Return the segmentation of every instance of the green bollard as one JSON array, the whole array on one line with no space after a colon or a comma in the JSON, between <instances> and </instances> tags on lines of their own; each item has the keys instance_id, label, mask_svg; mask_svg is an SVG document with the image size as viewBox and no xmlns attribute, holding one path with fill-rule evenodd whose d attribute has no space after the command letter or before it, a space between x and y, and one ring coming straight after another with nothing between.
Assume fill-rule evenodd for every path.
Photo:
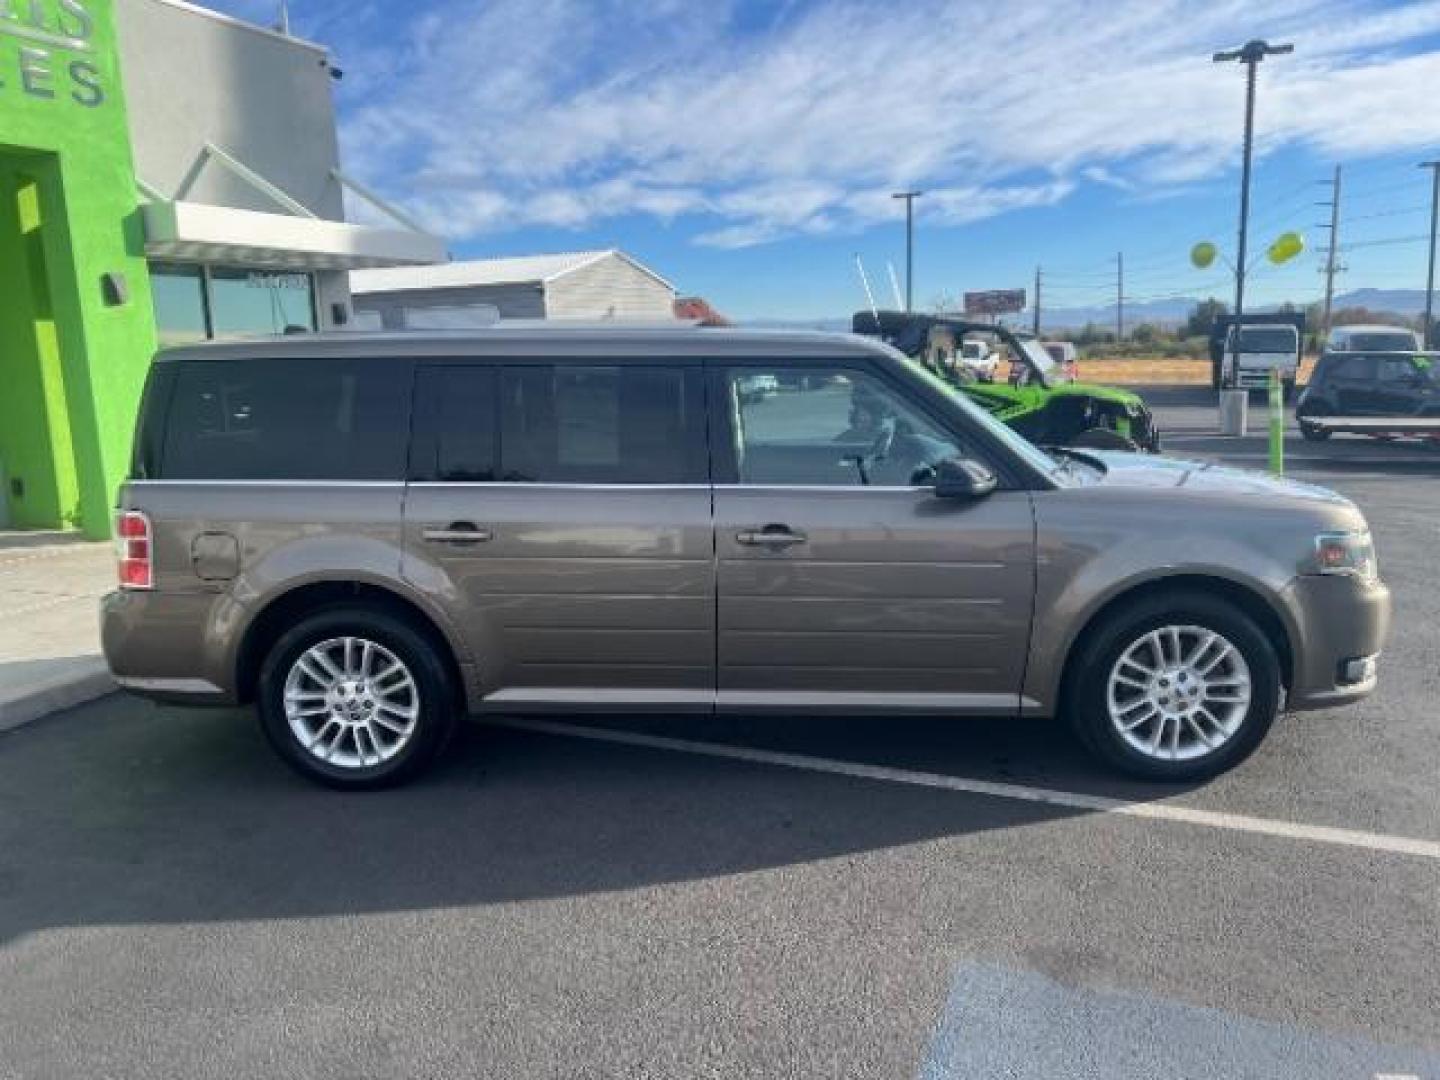
<instances>
[{"instance_id":1,"label":"green bollard","mask_svg":"<svg viewBox=\"0 0 1440 1080\"><path fill-rule=\"evenodd\" d=\"M1269 464L1271 473L1277 476L1284 476L1284 430L1285 422L1283 388L1279 370L1272 367L1269 377L1268 390L1269 414Z\"/></svg>"}]
</instances>

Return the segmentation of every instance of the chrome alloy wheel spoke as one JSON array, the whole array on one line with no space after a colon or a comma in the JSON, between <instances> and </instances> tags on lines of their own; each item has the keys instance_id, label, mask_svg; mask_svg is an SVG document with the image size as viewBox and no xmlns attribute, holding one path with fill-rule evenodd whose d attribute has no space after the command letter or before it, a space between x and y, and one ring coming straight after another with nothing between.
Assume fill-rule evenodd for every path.
<instances>
[{"instance_id":1,"label":"chrome alloy wheel spoke","mask_svg":"<svg viewBox=\"0 0 1440 1080\"><path fill-rule=\"evenodd\" d=\"M1220 748L1236 734L1249 711L1253 695L1248 664L1234 644L1213 629L1190 625L1166 625L1146 632L1122 651L1109 672L1106 697L1108 714L1115 731L1135 750L1156 760L1183 761L1205 756Z\"/></svg>"},{"instance_id":2,"label":"chrome alloy wheel spoke","mask_svg":"<svg viewBox=\"0 0 1440 1080\"><path fill-rule=\"evenodd\" d=\"M299 743L318 760L343 769L362 769L379 765L395 757L412 740L420 715L421 701L417 683L407 665L382 644L363 637L347 636L322 641L309 648L294 661L284 684L283 703L288 724Z\"/></svg>"}]
</instances>

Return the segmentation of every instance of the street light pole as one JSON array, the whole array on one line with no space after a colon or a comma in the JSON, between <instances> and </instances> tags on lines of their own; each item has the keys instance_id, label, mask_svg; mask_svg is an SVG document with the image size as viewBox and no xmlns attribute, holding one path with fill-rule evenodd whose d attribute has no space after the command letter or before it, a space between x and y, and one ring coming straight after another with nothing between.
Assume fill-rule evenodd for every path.
<instances>
[{"instance_id":1,"label":"street light pole","mask_svg":"<svg viewBox=\"0 0 1440 1080\"><path fill-rule=\"evenodd\" d=\"M1257 66L1267 56L1293 52L1293 43L1273 46L1262 40L1252 40L1240 48L1213 54L1213 62L1239 61L1246 66L1246 99L1238 247L1234 320L1233 324L1231 378L1238 372L1239 329L1243 313L1247 252L1249 205L1252 163L1254 114Z\"/></svg>"},{"instance_id":2,"label":"street light pole","mask_svg":"<svg viewBox=\"0 0 1440 1080\"><path fill-rule=\"evenodd\" d=\"M917 190L908 190L901 192L893 193L892 198L904 200L906 205L906 260L905 305L907 314L913 310L913 201L925 193Z\"/></svg>"},{"instance_id":3,"label":"street light pole","mask_svg":"<svg viewBox=\"0 0 1440 1080\"><path fill-rule=\"evenodd\" d=\"M1427 349L1433 346L1433 307L1436 258L1437 224L1440 224L1440 160L1421 163L1420 167L1431 169L1433 178L1431 217L1426 294L1422 340Z\"/></svg>"}]
</instances>

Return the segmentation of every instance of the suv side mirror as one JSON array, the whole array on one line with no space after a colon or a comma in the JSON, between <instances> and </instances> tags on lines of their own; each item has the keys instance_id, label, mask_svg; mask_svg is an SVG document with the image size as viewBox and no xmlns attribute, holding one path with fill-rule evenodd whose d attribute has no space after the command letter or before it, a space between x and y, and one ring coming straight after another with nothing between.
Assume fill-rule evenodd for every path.
<instances>
[{"instance_id":1,"label":"suv side mirror","mask_svg":"<svg viewBox=\"0 0 1440 1080\"><path fill-rule=\"evenodd\" d=\"M972 459L949 458L935 464L934 487L936 498L973 500L987 496L997 489L998 479L995 473L986 466Z\"/></svg>"}]
</instances>

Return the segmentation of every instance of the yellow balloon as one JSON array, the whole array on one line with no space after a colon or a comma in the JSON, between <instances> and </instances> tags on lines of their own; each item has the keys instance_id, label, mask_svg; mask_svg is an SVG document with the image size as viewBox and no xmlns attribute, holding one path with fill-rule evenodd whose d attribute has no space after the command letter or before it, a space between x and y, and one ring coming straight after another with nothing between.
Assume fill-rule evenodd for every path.
<instances>
[{"instance_id":1,"label":"yellow balloon","mask_svg":"<svg viewBox=\"0 0 1440 1080\"><path fill-rule=\"evenodd\" d=\"M1207 241L1195 244L1190 253L1191 262L1196 268L1205 269L1212 265L1218 253L1215 244Z\"/></svg>"},{"instance_id":2,"label":"yellow balloon","mask_svg":"<svg viewBox=\"0 0 1440 1080\"><path fill-rule=\"evenodd\" d=\"M1267 252L1267 256L1271 263L1278 265L1289 261L1305 250L1305 239L1300 233L1292 231L1281 235L1271 244Z\"/></svg>"}]
</instances>

